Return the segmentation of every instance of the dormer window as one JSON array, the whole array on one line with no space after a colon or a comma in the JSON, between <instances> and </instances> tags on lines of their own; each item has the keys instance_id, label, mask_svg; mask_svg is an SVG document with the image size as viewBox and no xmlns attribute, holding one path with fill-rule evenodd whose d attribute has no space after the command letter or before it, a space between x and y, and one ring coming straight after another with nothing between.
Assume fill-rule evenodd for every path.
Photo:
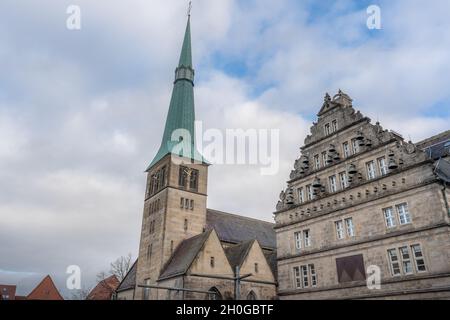
<instances>
[{"instance_id":1,"label":"dormer window","mask_svg":"<svg viewBox=\"0 0 450 320\"><path fill-rule=\"evenodd\" d=\"M353 139L352 142L352 150L353 154L355 154L359 152L359 142L355 139Z\"/></svg>"},{"instance_id":2,"label":"dormer window","mask_svg":"<svg viewBox=\"0 0 450 320\"><path fill-rule=\"evenodd\" d=\"M332 123L332 131L333 133L337 131L338 129L338 125L337 120L333 120Z\"/></svg>"},{"instance_id":3,"label":"dormer window","mask_svg":"<svg viewBox=\"0 0 450 320\"><path fill-rule=\"evenodd\" d=\"M324 128L325 132L326 137L327 136L331 134L331 127L329 123L327 123Z\"/></svg>"},{"instance_id":4,"label":"dormer window","mask_svg":"<svg viewBox=\"0 0 450 320\"><path fill-rule=\"evenodd\" d=\"M314 165L316 170L319 170L320 168L320 160L319 155L315 155L314 158Z\"/></svg>"},{"instance_id":5,"label":"dormer window","mask_svg":"<svg viewBox=\"0 0 450 320\"><path fill-rule=\"evenodd\" d=\"M343 145L343 150L344 158L348 158L351 154L350 153L350 147L348 142L344 142Z\"/></svg>"}]
</instances>

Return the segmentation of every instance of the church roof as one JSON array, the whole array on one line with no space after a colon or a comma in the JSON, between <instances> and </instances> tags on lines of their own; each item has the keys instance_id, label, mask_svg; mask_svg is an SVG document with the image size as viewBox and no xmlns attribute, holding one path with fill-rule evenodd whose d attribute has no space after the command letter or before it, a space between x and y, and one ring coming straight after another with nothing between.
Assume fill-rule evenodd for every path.
<instances>
[{"instance_id":1,"label":"church roof","mask_svg":"<svg viewBox=\"0 0 450 320\"><path fill-rule=\"evenodd\" d=\"M119 285L116 291L119 292L131 289L134 289L136 283L136 279L137 265L138 260L136 260L130 269L127 274Z\"/></svg>"},{"instance_id":2,"label":"church roof","mask_svg":"<svg viewBox=\"0 0 450 320\"><path fill-rule=\"evenodd\" d=\"M276 249L276 238L274 229L274 224L267 222L233 214L218 211L210 209L207 209L207 214L206 219L207 229L215 229L221 241L233 243L239 243L256 239L263 248Z\"/></svg>"},{"instance_id":3,"label":"church roof","mask_svg":"<svg viewBox=\"0 0 450 320\"><path fill-rule=\"evenodd\" d=\"M250 240L227 248L225 249L225 253L231 266L234 271L236 267L237 266L241 267L250 250L255 240Z\"/></svg>"},{"instance_id":4,"label":"church roof","mask_svg":"<svg viewBox=\"0 0 450 320\"><path fill-rule=\"evenodd\" d=\"M185 240L179 245L173 253L172 256L161 272L159 279L163 279L179 275L185 274L188 270L194 260L208 238L212 230L211 231L205 232L201 234Z\"/></svg>"},{"instance_id":5,"label":"church roof","mask_svg":"<svg viewBox=\"0 0 450 320\"><path fill-rule=\"evenodd\" d=\"M197 150L195 139L195 125L194 84L194 71L192 63L190 22L190 17L187 23L179 64L175 72L175 80L171 99L163 136L160 148L154 159L148 167L147 172L153 166L169 154L175 154L202 163L207 163Z\"/></svg>"}]
</instances>

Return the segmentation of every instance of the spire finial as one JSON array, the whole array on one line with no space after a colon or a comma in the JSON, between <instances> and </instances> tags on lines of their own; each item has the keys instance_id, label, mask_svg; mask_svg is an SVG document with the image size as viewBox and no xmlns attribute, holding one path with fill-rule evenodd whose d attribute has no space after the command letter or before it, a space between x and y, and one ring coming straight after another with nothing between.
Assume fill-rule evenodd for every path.
<instances>
[{"instance_id":1,"label":"spire finial","mask_svg":"<svg viewBox=\"0 0 450 320\"><path fill-rule=\"evenodd\" d=\"M188 10L188 17L192 16L191 15L192 5L192 1L189 1Z\"/></svg>"}]
</instances>

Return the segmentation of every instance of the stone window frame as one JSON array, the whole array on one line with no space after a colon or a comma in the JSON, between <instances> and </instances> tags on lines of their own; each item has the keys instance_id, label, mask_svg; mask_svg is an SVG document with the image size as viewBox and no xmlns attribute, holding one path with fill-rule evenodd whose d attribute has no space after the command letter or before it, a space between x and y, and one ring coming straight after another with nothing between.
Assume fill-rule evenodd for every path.
<instances>
[{"instance_id":1,"label":"stone window frame","mask_svg":"<svg viewBox=\"0 0 450 320\"><path fill-rule=\"evenodd\" d=\"M385 156L384 156L377 159L377 164L379 171L381 177L385 176L389 174L389 170L387 160Z\"/></svg>"},{"instance_id":2,"label":"stone window frame","mask_svg":"<svg viewBox=\"0 0 450 320\"><path fill-rule=\"evenodd\" d=\"M336 193L338 191L337 184L337 179L336 175L333 175L328 178L329 185L329 189L330 193Z\"/></svg>"},{"instance_id":3,"label":"stone window frame","mask_svg":"<svg viewBox=\"0 0 450 320\"><path fill-rule=\"evenodd\" d=\"M395 206L398 218L399 225L402 226L412 224L411 212L410 214L409 209L407 202L406 202L396 205L395 205ZM403 211L400 211L400 208L404 208ZM406 222L403 223L402 220Z\"/></svg>"},{"instance_id":4,"label":"stone window frame","mask_svg":"<svg viewBox=\"0 0 450 320\"><path fill-rule=\"evenodd\" d=\"M326 152L322 152L321 155L323 166L324 167L328 166L327 165L327 152L325 151Z\"/></svg>"},{"instance_id":5,"label":"stone window frame","mask_svg":"<svg viewBox=\"0 0 450 320\"><path fill-rule=\"evenodd\" d=\"M352 217L344 217L344 218L337 220L334 221L334 225L336 240L339 241L355 238L356 236L356 227ZM348 221L351 221L351 228L349 228L348 223ZM351 232L348 231L351 230Z\"/></svg>"},{"instance_id":6,"label":"stone window frame","mask_svg":"<svg viewBox=\"0 0 450 320\"><path fill-rule=\"evenodd\" d=\"M303 244L305 248L311 247L312 243L311 237L311 233L310 229L306 229L302 231L303 235Z\"/></svg>"},{"instance_id":7,"label":"stone window frame","mask_svg":"<svg viewBox=\"0 0 450 320\"><path fill-rule=\"evenodd\" d=\"M347 172L345 171L338 173L339 177L339 183L341 187L342 190L344 190L349 187L348 176ZM344 176L344 180L343 178Z\"/></svg>"},{"instance_id":8,"label":"stone window frame","mask_svg":"<svg viewBox=\"0 0 450 320\"><path fill-rule=\"evenodd\" d=\"M297 251L301 250L303 246L302 245L302 231L297 231L299 232L294 232L294 244L296 251Z\"/></svg>"},{"instance_id":9,"label":"stone window frame","mask_svg":"<svg viewBox=\"0 0 450 320\"><path fill-rule=\"evenodd\" d=\"M304 187L300 187L297 189L298 199L299 203L301 204L305 202L305 191Z\"/></svg>"},{"instance_id":10,"label":"stone window frame","mask_svg":"<svg viewBox=\"0 0 450 320\"><path fill-rule=\"evenodd\" d=\"M212 256L210 258L210 266L211 268L215 268L215 258L216 257Z\"/></svg>"},{"instance_id":11,"label":"stone window frame","mask_svg":"<svg viewBox=\"0 0 450 320\"><path fill-rule=\"evenodd\" d=\"M294 267L293 268L293 272L294 288L298 289L302 289L302 281L301 277L300 266L296 266Z\"/></svg>"},{"instance_id":12,"label":"stone window frame","mask_svg":"<svg viewBox=\"0 0 450 320\"><path fill-rule=\"evenodd\" d=\"M321 168L320 159L319 155L318 154L314 156L314 164L315 170L319 170Z\"/></svg>"},{"instance_id":13,"label":"stone window frame","mask_svg":"<svg viewBox=\"0 0 450 320\"><path fill-rule=\"evenodd\" d=\"M390 207L384 208L382 209L385 223L385 225L388 229L392 229L397 227L397 223L396 212L395 214L394 209L391 205ZM386 215L389 211L389 219L387 215ZM388 223L389 220L392 223Z\"/></svg>"},{"instance_id":14,"label":"stone window frame","mask_svg":"<svg viewBox=\"0 0 450 320\"><path fill-rule=\"evenodd\" d=\"M339 240L344 240L345 238L345 233L343 220L339 220L334 222L336 234L336 239Z\"/></svg>"},{"instance_id":15,"label":"stone window frame","mask_svg":"<svg viewBox=\"0 0 450 320\"><path fill-rule=\"evenodd\" d=\"M348 238L354 238L356 234L355 230L355 226L353 222L353 218L351 217L344 219L344 223L345 227L346 235Z\"/></svg>"},{"instance_id":16,"label":"stone window frame","mask_svg":"<svg viewBox=\"0 0 450 320\"><path fill-rule=\"evenodd\" d=\"M317 287L318 283L318 279L316 269L314 264L306 264L304 265L295 266L292 268L293 272L293 284L295 289L304 289L313 288Z\"/></svg>"},{"instance_id":17,"label":"stone window frame","mask_svg":"<svg viewBox=\"0 0 450 320\"><path fill-rule=\"evenodd\" d=\"M425 257L422 244L420 243L414 243L412 244L402 245L395 248L391 248L387 250L390 272L392 277L407 276L415 274L419 274L428 272L426 257ZM405 272L405 268L404 263L409 263L412 272ZM397 260L393 263L390 253L395 252ZM408 256L406 260L401 251L402 249L406 249ZM417 256L417 252L413 249L417 246L420 250L420 256ZM419 270L419 264L418 260L422 261L420 265L425 269L423 270ZM396 273L395 274L394 269L396 269L400 272ZM397 264L397 268L394 267L393 264Z\"/></svg>"},{"instance_id":18,"label":"stone window frame","mask_svg":"<svg viewBox=\"0 0 450 320\"><path fill-rule=\"evenodd\" d=\"M305 229L303 230L294 232L294 245L295 249L297 252L310 247L312 246L311 234L311 230L309 229Z\"/></svg>"},{"instance_id":19,"label":"stone window frame","mask_svg":"<svg viewBox=\"0 0 450 320\"><path fill-rule=\"evenodd\" d=\"M422 247L422 245L418 243L417 243L410 246L412 254L413 254L413 258L415 262L416 272L419 273L423 273L428 271L426 265L427 265L426 261ZM419 265L418 260L422 260L422 264L421 264L424 268L426 270L419 270ZM417 247L420 249L420 256L418 257L414 248Z\"/></svg>"},{"instance_id":20,"label":"stone window frame","mask_svg":"<svg viewBox=\"0 0 450 320\"><path fill-rule=\"evenodd\" d=\"M331 127L332 133L334 133L338 131L339 130L338 127L338 123L337 119L333 120L331 123Z\"/></svg>"},{"instance_id":21,"label":"stone window frame","mask_svg":"<svg viewBox=\"0 0 450 320\"><path fill-rule=\"evenodd\" d=\"M372 160L367 162L366 163L366 167L367 179L369 180L373 180L377 178L377 166L374 160Z\"/></svg>"},{"instance_id":22,"label":"stone window frame","mask_svg":"<svg viewBox=\"0 0 450 320\"><path fill-rule=\"evenodd\" d=\"M360 152L360 149L358 140L354 139L352 139L351 142L351 147L352 145L351 152L352 150L352 155L354 155Z\"/></svg>"},{"instance_id":23,"label":"stone window frame","mask_svg":"<svg viewBox=\"0 0 450 320\"><path fill-rule=\"evenodd\" d=\"M351 152L350 145L348 141L346 141L342 143L342 147L343 153L342 153L344 158L347 158L351 156Z\"/></svg>"},{"instance_id":24,"label":"stone window frame","mask_svg":"<svg viewBox=\"0 0 450 320\"><path fill-rule=\"evenodd\" d=\"M311 184L310 184L305 187L306 189L307 200L310 201L314 200L313 189Z\"/></svg>"},{"instance_id":25,"label":"stone window frame","mask_svg":"<svg viewBox=\"0 0 450 320\"><path fill-rule=\"evenodd\" d=\"M331 127L330 123L326 123L324 126L324 130L325 136L329 136L331 133Z\"/></svg>"}]
</instances>

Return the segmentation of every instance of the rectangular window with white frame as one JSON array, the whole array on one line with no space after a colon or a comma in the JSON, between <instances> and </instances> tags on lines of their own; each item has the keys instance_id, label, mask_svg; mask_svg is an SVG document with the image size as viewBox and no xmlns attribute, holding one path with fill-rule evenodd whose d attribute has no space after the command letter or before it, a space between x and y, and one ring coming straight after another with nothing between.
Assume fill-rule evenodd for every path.
<instances>
[{"instance_id":1,"label":"rectangular window with white frame","mask_svg":"<svg viewBox=\"0 0 450 320\"><path fill-rule=\"evenodd\" d=\"M421 247L419 244L415 244L417 245L412 245L411 247L415 262L415 264L417 272L425 272L426 270L425 260L423 254Z\"/></svg>"},{"instance_id":2,"label":"rectangular window with white frame","mask_svg":"<svg viewBox=\"0 0 450 320\"><path fill-rule=\"evenodd\" d=\"M357 154L359 151L359 144L358 140L354 139L352 141L352 152L353 154Z\"/></svg>"},{"instance_id":3,"label":"rectangular window with white frame","mask_svg":"<svg viewBox=\"0 0 450 320\"><path fill-rule=\"evenodd\" d=\"M343 221L336 221L335 224L337 239L340 240L344 239L344 230Z\"/></svg>"},{"instance_id":4,"label":"rectangular window with white frame","mask_svg":"<svg viewBox=\"0 0 450 320\"><path fill-rule=\"evenodd\" d=\"M305 248L310 247L311 245L311 239L310 230L304 230L303 233L303 239Z\"/></svg>"},{"instance_id":5,"label":"rectangular window with white frame","mask_svg":"<svg viewBox=\"0 0 450 320\"><path fill-rule=\"evenodd\" d=\"M301 204L305 202L305 198L304 189L305 188L301 187L298 190L298 195L299 203Z\"/></svg>"},{"instance_id":6,"label":"rectangular window with white frame","mask_svg":"<svg viewBox=\"0 0 450 320\"><path fill-rule=\"evenodd\" d=\"M311 287L317 287L318 283L318 279L316 271L315 266L314 264L309 264L307 265L297 266L293 268L294 287L297 289L305 289Z\"/></svg>"},{"instance_id":7,"label":"rectangular window with white frame","mask_svg":"<svg viewBox=\"0 0 450 320\"><path fill-rule=\"evenodd\" d=\"M299 232L295 232L294 234L294 238L295 246L296 250L301 250L302 248L302 233L301 231Z\"/></svg>"},{"instance_id":8,"label":"rectangular window with white frame","mask_svg":"<svg viewBox=\"0 0 450 320\"><path fill-rule=\"evenodd\" d=\"M299 289L302 288L301 276L300 271L300 267L295 267L293 268L294 280L294 284L295 288Z\"/></svg>"},{"instance_id":9,"label":"rectangular window with white frame","mask_svg":"<svg viewBox=\"0 0 450 320\"><path fill-rule=\"evenodd\" d=\"M403 274L407 275L413 273L413 271L410 253L408 247L406 246L399 248L400 255L402 264L402 268Z\"/></svg>"},{"instance_id":10,"label":"rectangular window with white frame","mask_svg":"<svg viewBox=\"0 0 450 320\"><path fill-rule=\"evenodd\" d=\"M312 287L316 287L317 285L317 275L316 273L314 264L312 264L308 265L308 266L311 278L311 285Z\"/></svg>"},{"instance_id":11,"label":"rectangular window with white frame","mask_svg":"<svg viewBox=\"0 0 450 320\"><path fill-rule=\"evenodd\" d=\"M406 203L402 203L404 204L397 205L396 207L398 215L400 225L404 225L412 223L411 222L411 218L410 214L408 210L408 207Z\"/></svg>"},{"instance_id":12,"label":"rectangular window with white frame","mask_svg":"<svg viewBox=\"0 0 450 320\"><path fill-rule=\"evenodd\" d=\"M386 226L388 228L392 228L396 227L396 219L394 213L394 211L392 207L387 208L383 209Z\"/></svg>"},{"instance_id":13,"label":"rectangular window with white frame","mask_svg":"<svg viewBox=\"0 0 450 320\"><path fill-rule=\"evenodd\" d=\"M306 188L307 193L307 197L308 201L314 200L313 199L313 189L311 185L307 185Z\"/></svg>"},{"instance_id":14,"label":"rectangular window with white frame","mask_svg":"<svg viewBox=\"0 0 450 320\"><path fill-rule=\"evenodd\" d=\"M397 276L401 275L401 271L398 257L397 250L398 249L390 249L389 251L388 249L388 254L390 265L391 273L393 276Z\"/></svg>"},{"instance_id":15,"label":"rectangular window with white frame","mask_svg":"<svg viewBox=\"0 0 450 320\"><path fill-rule=\"evenodd\" d=\"M376 170L374 161L369 161L371 162L366 163L367 173L368 180L372 180L376 178Z\"/></svg>"},{"instance_id":16,"label":"rectangular window with white frame","mask_svg":"<svg viewBox=\"0 0 450 320\"><path fill-rule=\"evenodd\" d=\"M327 154L328 153L324 152L322 154L322 164L324 168L327 164Z\"/></svg>"},{"instance_id":17,"label":"rectangular window with white frame","mask_svg":"<svg viewBox=\"0 0 450 320\"><path fill-rule=\"evenodd\" d=\"M344 142L343 145L343 152L344 158L346 158L350 157L351 153L350 152L350 147L348 142Z\"/></svg>"},{"instance_id":18,"label":"rectangular window with white frame","mask_svg":"<svg viewBox=\"0 0 450 320\"><path fill-rule=\"evenodd\" d=\"M341 172L340 174L339 172L340 185L342 190L346 189L349 185L348 182L348 176L346 172Z\"/></svg>"},{"instance_id":19,"label":"rectangular window with white frame","mask_svg":"<svg viewBox=\"0 0 450 320\"><path fill-rule=\"evenodd\" d=\"M302 280L302 284L303 288L308 288L309 286L309 275L307 266L301 266Z\"/></svg>"},{"instance_id":20,"label":"rectangular window with white frame","mask_svg":"<svg viewBox=\"0 0 450 320\"><path fill-rule=\"evenodd\" d=\"M307 248L311 246L311 236L309 228L308 230L299 231L294 233L294 237L295 247L297 251L301 250L303 248Z\"/></svg>"},{"instance_id":21,"label":"rectangular window with white frame","mask_svg":"<svg viewBox=\"0 0 450 320\"><path fill-rule=\"evenodd\" d=\"M354 226L352 218L348 218L344 220L345 222L347 236L351 238L355 236L355 233Z\"/></svg>"},{"instance_id":22,"label":"rectangular window with white frame","mask_svg":"<svg viewBox=\"0 0 450 320\"><path fill-rule=\"evenodd\" d=\"M388 249L388 255L390 266L392 276L409 275L416 273L427 272L425 260L421 246L419 244L415 244L410 246L404 246L397 249Z\"/></svg>"},{"instance_id":23,"label":"rectangular window with white frame","mask_svg":"<svg viewBox=\"0 0 450 320\"><path fill-rule=\"evenodd\" d=\"M387 175L389 172L388 165L385 157L382 157L377 160L380 172L380 175L383 176Z\"/></svg>"},{"instance_id":24,"label":"rectangular window with white frame","mask_svg":"<svg viewBox=\"0 0 450 320\"><path fill-rule=\"evenodd\" d=\"M315 155L314 158L314 164L315 170L319 170L320 168L320 160L319 155Z\"/></svg>"},{"instance_id":25,"label":"rectangular window with white frame","mask_svg":"<svg viewBox=\"0 0 450 320\"><path fill-rule=\"evenodd\" d=\"M337 185L336 176L334 175L330 177L329 178L329 184L330 192L332 193L337 192Z\"/></svg>"}]
</instances>

